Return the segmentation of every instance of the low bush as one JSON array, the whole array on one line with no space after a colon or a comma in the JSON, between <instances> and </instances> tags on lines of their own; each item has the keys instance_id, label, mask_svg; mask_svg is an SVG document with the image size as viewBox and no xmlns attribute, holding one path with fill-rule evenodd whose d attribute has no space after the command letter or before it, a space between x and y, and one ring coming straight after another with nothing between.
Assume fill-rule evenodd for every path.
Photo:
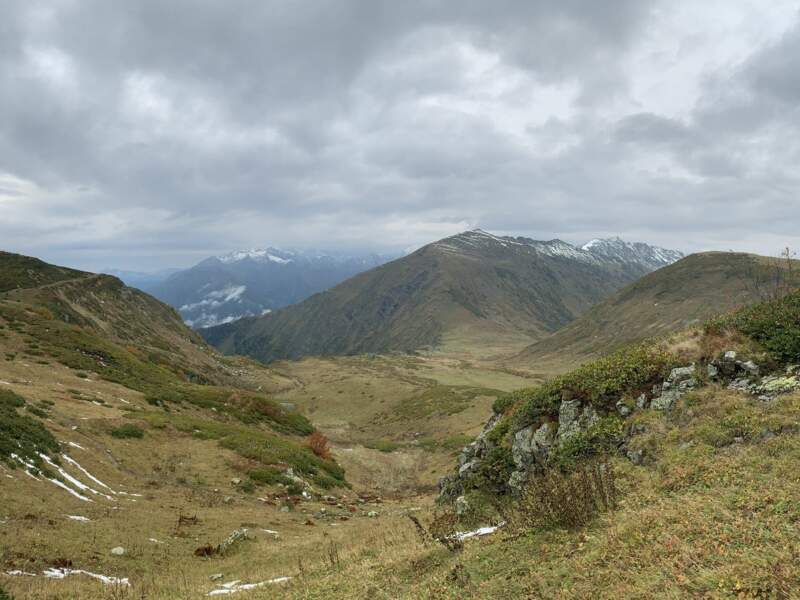
<instances>
[{"instance_id":1,"label":"low bush","mask_svg":"<svg viewBox=\"0 0 800 600\"><path fill-rule=\"evenodd\" d=\"M13 468L19 465L10 455L15 454L27 462L32 463L38 467L42 465L39 453L48 454L56 454L59 450L59 445L57 441L41 422L27 415L18 413L17 409L26 405L25 399L10 390L0 390L0 459Z\"/></svg>"},{"instance_id":2,"label":"low bush","mask_svg":"<svg viewBox=\"0 0 800 600\"><path fill-rule=\"evenodd\" d=\"M13 596L12 596L8 593L0 586L0 600L14 600Z\"/></svg>"},{"instance_id":3,"label":"low bush","mask_svg":"<svg viewBox=\"0 0 800 600\"><path fill-rule=\"evenodd\" d=\"M616 507L619 494L612 465L605 463L595 462L590 464L584 463L568 474L552 469L532 478L519 498L505 503L500 510L510 528L518 531L545 528L577 528L586 525L599 513Z\"/></svg>"},{"instance_id":4,"label":"low bush","mask_svg":"<svg viewBox=\"0 0 800 600\"><path fill-rule=\"evenodd\" d=\"M719 335L731 330L737 331L756 342L771 354L773 358L783 364L800 361L800 290L776 300L743 308L731 314L709 321L705 327L706 333Z\"/></svg>"},{"instance_id":5,"label":"low bush","mask_svg":"<svg viewBox=\"0 0 800 600\"><path fill-rule=\"evenodd\" d=\"M290 485L293 481L283 473L280 469L272 467L264 467L249 471L248 476L252 481L259 485L278 485L276 484Z\"/></svg>"},{"instance_id":6,"label":"low bush","mask_svg":"<svg viewBox=\"0 0 800 600\"><path fill-rule=\"evenodd\" d=\"M331 458L331 451L327 437L322 434L321 432L315 431L307 438L306 445L311 449L314 454L320 458L327 460Z\"/></svg>"},{"instance_id":7,"label":"low bush","mask_svg":"<svg viewBox=\"0 0 800 600\"><path fill-rule=\"evenodd\" d=\"M125 424L117 428L113 429L110 433L113 437L121 439L140 439L144 437L144 430L135 424Z\"/></svg>"},{"instance_id":8,"label":"low bush","mask_svg":"<svg viewBox=\"0 0 800 600\"><path fill-rule=\"evenodd\" d=\"M650 390L652 386L666 378L672 368L678 366L676 357L651 342L643 342L589 363L569 373L549 380L538 387L522 390L515 393L516 408L512 430L517 431L546 417L557 418L561 401L574 399L590 404L603 411L613 411L615 402L622 396L635 397Z\"/></svg>"}]
</instances>

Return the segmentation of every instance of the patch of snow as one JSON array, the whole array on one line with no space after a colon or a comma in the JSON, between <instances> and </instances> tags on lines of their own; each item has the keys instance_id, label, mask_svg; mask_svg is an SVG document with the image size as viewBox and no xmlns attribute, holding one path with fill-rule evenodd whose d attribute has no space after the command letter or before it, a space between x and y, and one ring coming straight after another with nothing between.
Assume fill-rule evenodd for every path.
<instances>
[{"instance_id":1,"label":"patch of snow","mask_svg":"<svg viewBox=\"0 0 800 600\"><path fill-rule=\"evenodd\" d=\"M164 544L164 542L159 540L155 538L149 538L148 541L158 544Z\"/></svg>"},{"instance_id":2,"label":"patch of snow","mask_svg":"<svg viewBox=\"0 0 800 600\"><path fill-rule=\"evenodd\" d=\"M113 500L112 497L104 493L98 491L82 482L71 475L58 465L53 462L47 455L40 453L39 455L48 465L57 470L60 475L70 483L83 492L89 492L96 495L101 496L109 500Z\"/></svg>"},{"instance_id":3,"label":"patch of snow","mask_svg":"<svg viewBox=\"0 0 800 600\"><path fill-rule=\"evenodd\" d=\"M52 568L44 571L43 574L45 578L63 579L71 575L78 575L82 574L98 580L107 585L115 585L130 586L128 578L119 578L96 574L88 571L77 569L66 569Z\"/></svg>"},{"instance_id":4,"label":"patch of snow","mask_svg":"<svg viewBox=\"0 0 800 600\"><path fill-rule=\"evenodd\" d=\"M482 527L472 531L466 532L459 532L455 533L453 537L461 541L472 538L491 534L493 533L505 525L505 522L502 522L496 526L490 526Z\"/></svg>"},{"instance_id":5,"label":"patch of snow","mask_svg":"<svg viewBox=\"0 0 800 600\"><path fill-rule=\"evenodd\" d=\"M117 493L107 485L95 477L77 462L66 454L62 454L61 457L70 464L78 469L92 481L96 484L108 490L113 494Z\"/></svg>"},{"instance_id":6,"label":"patch of snow","mask_svg":"<svg viewBox=\"0 0 800 600\"><path fill-rule=\"evenodd\" d=\"M270 535L277 537L279 536L279 533L276 531L268 529L263 529L263 528L260 530Z\"/></svg>"},{"instance_id":7,"label":"patch of snow","mask_svg":"<svg viewBox=\"0 0 800 600\"><path fill-rule=\"evenodd\" d=\"M83 516L73 515L66 515L67 518L74 521L83 522L90 522L92 521L88 518Z\"/></svg>"},{"instance_id":8,"label":"patch of snow","mask_svg":"<svg viewBox=\"0 0 800 600\"><path fill-rule=\"evenodd\" d=\"M8 382L0 380L0 384L5 385L12 385Z\"/></svg>"},{"instance_id":9,"label":"patch of snow","mask_svg":"<svg viewBox=\"0 0 800 600\"><path fill-rule=\"evenodd\" d=\"M27 572L20 570L13 570L9 571L6 571L5 574L9 576L25 576L34 577L37 575L34 573Z\"/></svg>"},{"instance_id":10,"label":"patch of snow","mask_svg":"<svg viewBox=\"0 0 800 600\"><path fill-rule=\"evenodd\" d=\"M279 577L277 578L256 583L244 584L237 580L227 583L221 585L221 587L210 592L207 596L227 595L258 588L266 585L282 583L289 581L292 577Z\"/></svg>"},{"instance_id":11,"label":"patch of snow","mask_svg":"<svg viewBox=\"0 0 800 600\"><path fill-rule=\"evenodd\" d=\"M80 445L74 442L70 441L68 443L69 446L85 451L86 449Z\"/></svg>"},{"instance_id":12,"label":"patch of snow","mask_svg":"<svg viewBox=\"0 0 800 600\"><path fill-rule=\"evenodd\" d=\"M285 255L291 255L291 252L279 250L274 248L266 249L251 249L247 251L235 251L228 254L216 257L219 261L227 264L241 261L242 260L249 259L261 262L271 262L283 265L292 263L294 259L278 256L278 252Z\"/></svg>"}]
</instances>

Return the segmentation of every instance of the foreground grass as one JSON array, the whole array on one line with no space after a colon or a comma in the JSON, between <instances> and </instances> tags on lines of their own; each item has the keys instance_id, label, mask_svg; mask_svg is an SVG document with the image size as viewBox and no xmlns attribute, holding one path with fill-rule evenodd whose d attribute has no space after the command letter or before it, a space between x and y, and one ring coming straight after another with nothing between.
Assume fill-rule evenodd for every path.
<instances>
[{"instance_id":1,"label":"foreground grass","mask_svg":"<svg viewBox=\"0 0 800 600\"><path fill-rule=\"evenodd\" d=\"M515 532L507 531L469 542L461 555L411 540L378 555L369 548L346 562L340 570L313 574L286 591L290 598L591 598L793 598L800 592L800 483L796 475L800 452L800 396L785 397L769 405L761 405L730 392L714 389L692 395L668 418L643 412L639 424L646 430L634 440L651 448L653 463L639 468L623 460L616 461L623 497L619 510L601 516L586 529ZM737 442L709 432L715 428L726 429L725 419L739 414L758 435ZM267 592L252 595L253 599L271 597Z\"/></svg>"}]
</instances>

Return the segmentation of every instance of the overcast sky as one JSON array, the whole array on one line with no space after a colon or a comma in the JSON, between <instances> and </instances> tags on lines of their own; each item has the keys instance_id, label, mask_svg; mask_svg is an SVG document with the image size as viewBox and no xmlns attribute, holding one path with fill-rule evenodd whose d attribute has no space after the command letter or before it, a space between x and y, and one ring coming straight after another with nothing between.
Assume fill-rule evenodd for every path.
<instances>
[{"instance_id":1,"label":"overcast sky","mask_svg":"<svg viewBox=\"0 0 800 600\"><path fill-rule=\"evenodd\" d=\"M776 255L784 245L800 247L800 4L781 0L582 0L313 0L2 0L0 7L0 247L88 269L180 267L231 249L269 246L397 250L472 228L578 242L614 234L683 250L740 249Z\"/></svg>"}]
</instances>

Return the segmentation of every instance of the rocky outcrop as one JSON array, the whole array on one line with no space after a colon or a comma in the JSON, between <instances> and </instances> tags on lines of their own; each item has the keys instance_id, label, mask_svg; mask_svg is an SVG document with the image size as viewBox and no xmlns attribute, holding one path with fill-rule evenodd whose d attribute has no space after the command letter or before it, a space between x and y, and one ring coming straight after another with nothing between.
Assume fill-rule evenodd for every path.
<instances>
[{"instance_id":1,"label":"rocky outcrop","mask_svg":"<svg viewBox=\"0 0 800 600\"><path fill-rule=\"evenodd\" d=\"M789 366L784 373L760 377L763 368L751 360L741 360L735 351L728 351L702 368L694 364L672 369L667 378L647 393L642 393L634 399L624 397L610 403L618 415L624 419L641 410L648 409L669 412L682 396L699 386L702 381L711 381L753 395L763 401L769 401L781 394L800 391L800 366ZM526 426L511 435L511 453L514 469L507 483L509 490L521 491L531 474L544 467L552 451L577 434L587 431L600 420L601 416L594 407L574 398L560 402L557 421L547 420ZM465 485L471 476L480 470L482 461L493 446L488 436L502 417L495 413L474 442L464 448L459 456L459 467L457 472L443 478L440 482L441 495L452 500L463 494ZM635 464L644 464L647 458L641 449L630 449L624 440L619 447L620 453ZM637 426L626 427L624 437L629 438L638 432Z\"/></svg>"}]
</instances>

